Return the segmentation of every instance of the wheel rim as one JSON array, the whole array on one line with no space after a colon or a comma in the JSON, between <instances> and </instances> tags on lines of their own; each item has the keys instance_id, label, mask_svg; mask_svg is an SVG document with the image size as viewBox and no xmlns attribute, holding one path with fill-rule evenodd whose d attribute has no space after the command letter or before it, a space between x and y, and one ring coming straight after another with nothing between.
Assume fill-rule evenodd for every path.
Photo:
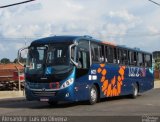
<instances>
[{"instance_id":1,"label":"wheel rim","mask_svg":"<svg viewBox=\"0 0 160 122\"><path fill-rule=\"evenodd\" d=\"M91 90L91 99L94 103L96 101L97 97L97 93L95 89L93 87Z\"/></svg>"},{"instance_id":2,"label":"wheel rim","mask_svg":"<svg viewBox=\"0 0 160 122\"><path fill-rule=\"evenodd\" d=\"M138 92L137 86L134 86L134 96L137 96Z\"/></svg>"}]
</instances>

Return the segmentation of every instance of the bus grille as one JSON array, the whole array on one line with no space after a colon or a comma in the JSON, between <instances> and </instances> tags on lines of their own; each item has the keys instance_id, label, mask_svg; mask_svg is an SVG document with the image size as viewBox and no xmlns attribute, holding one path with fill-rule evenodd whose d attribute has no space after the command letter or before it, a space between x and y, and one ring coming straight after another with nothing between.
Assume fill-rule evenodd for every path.
<instances>
[{"instance_id":1,"label":"bus grille","mask_svg":"<svg viewBox=\"0 0 160 122\"><path fill-rule=\"evenodd\" d=\"M37 96L48 97L53 96L51 97L56 96L56 92L54 91L32 91L33 94Z\"/></svg>"}]
</instances>

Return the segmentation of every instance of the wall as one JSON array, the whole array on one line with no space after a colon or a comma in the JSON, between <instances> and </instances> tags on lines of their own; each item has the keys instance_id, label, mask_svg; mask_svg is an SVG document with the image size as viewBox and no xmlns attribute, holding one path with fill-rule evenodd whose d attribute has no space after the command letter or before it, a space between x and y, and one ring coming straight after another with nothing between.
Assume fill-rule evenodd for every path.
<instances>
[{"instance_id":1,"label":"wall","mask_svg":"<svg viewBox=\"0 0 160 122\"><path fill-rule=\"evenodd\" d=\"M160 71L159 70L155 70L154 73L155 80L156 79L160 79Z\"/></svg>"}]
</instances>

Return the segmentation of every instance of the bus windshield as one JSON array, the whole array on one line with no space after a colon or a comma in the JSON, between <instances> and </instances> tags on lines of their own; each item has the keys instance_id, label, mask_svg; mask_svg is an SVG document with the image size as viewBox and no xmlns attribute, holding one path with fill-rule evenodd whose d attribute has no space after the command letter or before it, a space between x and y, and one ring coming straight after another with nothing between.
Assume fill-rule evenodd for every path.
<instances>
[{"instance_id":1,"label":"bus windshield","mask_svg":"<svg viewBox=\"0 0 160 122\"><path fill-rule=\"evenodd\" d=\"M71 70L71 67L69 59L69 45L55 44L49 44L51 45L39 46L31 46L29 49L27 64L26 72L29 74L43 74L47 72L46 70L50 69L49 74L58 74L65 73Z\"/></svg>"}]
</instances>

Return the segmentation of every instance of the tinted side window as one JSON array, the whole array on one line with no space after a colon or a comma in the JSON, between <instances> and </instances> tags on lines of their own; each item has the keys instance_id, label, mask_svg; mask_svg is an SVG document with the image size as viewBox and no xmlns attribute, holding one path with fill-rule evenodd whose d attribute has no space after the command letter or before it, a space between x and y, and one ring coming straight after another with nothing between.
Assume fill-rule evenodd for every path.
<instances>
[{"instance_id":1,"label":"tinted side window","mask_svg":"<svg viewBox=\"0 0 160 122\"><path fill-rule=\"evenodd\" d=\"M145 54L145 66L147 67L151 67L152 66L152 62L151 57L148 53L146 56Z\"/></svg>"},{"instance_id":2,"label":"tinted side window","mask_svg":"<svg viewBox=\"0 0 160 122\"><path fill-rule=\"evenodd\" d=\"M123 50L122 57L123 64L127 65L129 63L128 58L128 51L127 50Z\"/></svg>"},{"instance_id":3,"label":"tinted side window","mask_svg":"<svg viewBox=\"0 0 160 122\"><path fill-rule=\"evenodd\" d=\"M101 46L97 44L93 43L91 45L91 51L92 59L93 63L97 63L102 62L101 58L102 52Z\"/></svg>"},{"instance_id":4,"label":"tinted side window","mask_svg":"<svg viewBox=\"0 0 160 122\"><path fill-rule=\"evenodd\" d=\"M118 49L118 57L119 61L117 61L121 64L126 65L128 64L128 51L124 49L125 50L121 49Z\"/></svg>"},{"instance_id":5,"label":"tinted side window","mask_svg":"<svg viewBox=\"0 0 160 122\"><path fill-rule=\"evenodd\" d=\"M137 53L132 51L129 51L129 57L130 65L136 66L137 64Z\"/></svg>"},{"instance_id":6,"label":"tinted side window","mask_svg":"<svg viewBox=\"0 0 160 122\"><path fill-rule=\"evenodd\" d=\"M78 51L78 56L77 61L79 65L78 69L79 68L84 68L82 69L88 68L90 64L89 53L89 41L85 40L79 40L78 49L77 47Z\"/></svg>"},{"instance_id":7,"label":"tinted side window","mask_svg":"<svg viewBox=\"0 0 160 122\"><path fill-rule=\"evenodd\" d=\"M113 55L114 53L113 59L113 63L117 63L117 56L118 58L117 53L117 48L113 48Z\"/></svg>"},{"instance_id":8,"label":"tinted side window","mask_svg":"<svg viewBox=\"0 0 160 122\"><path fill-rule=\"evenodd\" d=\"M79 49L80 48L84 48L82 49L89 51L89 41L85 40L80 40L78 44Z\"/></svg>"},{"instance_id":9,"label":"tinted side window","mask_svg":"<svg viewBox=\"0 0 160 122\"><path fill-rule=\"evenodd\" d=\"M101 45L100 52L100 58L101 62L105 62L105 56L104 45Z\"/></svg>"},{"instance_id":10,"label":"tinted side window","mask_svg":"<svg viewBox=\"0 0 160 122\"><path fill-rule=\"evenodd\" d=\"M138 66L143 66L143 58L142 53L138 53Z\"/></svg>"},{"instance_id":11,"label":"tinted side window","mask_svg":"<svg viewBox=\"0 0 160 122\"><path fill-rule=\"evenodd\" d=\"M105 49L107 62L109 63L113 63L113 59L114 49L112 47L108 46L106 46Z\"/></svg>"},{"instance_id":12,"label":"tinted side window","mask_svg":"<svg viewBox=\"0 0 160 122\"><path fill-rule=\"evenodd\" d=\"M122 50L120 49L118 49L118 64L122 64L122 59L121 54L122 56Z\"/></svg>"}]
</instances>

